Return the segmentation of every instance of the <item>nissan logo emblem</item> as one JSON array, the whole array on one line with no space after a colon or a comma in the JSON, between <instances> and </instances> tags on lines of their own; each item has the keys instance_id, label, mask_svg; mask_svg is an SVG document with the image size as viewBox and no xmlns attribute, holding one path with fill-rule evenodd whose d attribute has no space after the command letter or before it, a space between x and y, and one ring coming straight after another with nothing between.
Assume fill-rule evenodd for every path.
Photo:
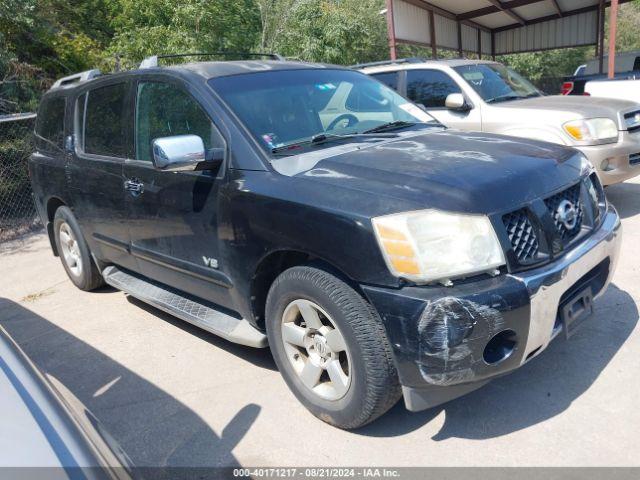
<instances>
[{"instance_id":1,"label":"nissan logo emblem","mask_svg":"<svg viewBox=\"0 0 640 480\"><path fill-rule=\"evenodd\" d=\"M576 208L573 203L567 200L562 200L558 206L556 210L556 215L560 223L568 230L572 230L576 227L578 220L578 212Z\"/></svg>"}]
</instances>

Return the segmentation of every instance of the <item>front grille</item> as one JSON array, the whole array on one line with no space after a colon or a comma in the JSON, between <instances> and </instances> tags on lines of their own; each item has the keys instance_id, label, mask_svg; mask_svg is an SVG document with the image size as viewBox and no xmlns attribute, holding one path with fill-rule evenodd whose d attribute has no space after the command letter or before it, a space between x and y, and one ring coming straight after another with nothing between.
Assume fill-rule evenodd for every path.
<instances>
[{"instance_id":1,"label":"front grille","mask_svg":"<svg viewBox=\"0 0 640 480\"><path fill-rule=\"evenodd\" d=\"M583 204L582 206L580 183L546 199L545 203L554 221L556 229L562 240L565 244L569 242L577 236L581 230L584 213ZM562 207L572 208L575 210L576 220L574 224L570 229L563 220Z\"/></svg>"},{"instance_id":2,"label":"front grille","mask_svg":"<svg viewBox=\"0 0 640 480\"><path fill-rule=\"evenodd\" d=\"M536 232L534 229L526 209L521 209L504 215L502 219L506 229L510 242L519 262L525 264L532 261L538 256L539 250L539 244Z\"/></svg>"},{"instance_id":3,"label":"front grille","mask_svg":"<svg viewBox=\"0 0 640 480\"><path fill-rule=\"evenodd\" d=\"M625 125L628 131L632 132L640 130L640 110L631 112L624 115Z\"/></svg>"},{"instance_id":4,"label":"front grille","mask_svg":"<svg viewBox=\"0 0 640 480\"><path fill-rule=\"evenodd\" d=\"M629 161L630 165L640 164L640 152L637 153L629 155Z\"/></svg>"},{"instance_id":5,"label":"front grille","mask_svg":"<svg viewBox=\"0 0 640 480\"><path fill-rule=\"evenodd\" d=\"M545 199L541 198L533 199L512 212L499 214L495 219L498 223L502 221L505 229L497 231L505 250L508 270L513 272L537 267L562 255L600 226L606 207L606 200L603 188L595 172L582 178L580 182ZM575 224L571 221L573 217Z\"/></svg>"}]
</instances>

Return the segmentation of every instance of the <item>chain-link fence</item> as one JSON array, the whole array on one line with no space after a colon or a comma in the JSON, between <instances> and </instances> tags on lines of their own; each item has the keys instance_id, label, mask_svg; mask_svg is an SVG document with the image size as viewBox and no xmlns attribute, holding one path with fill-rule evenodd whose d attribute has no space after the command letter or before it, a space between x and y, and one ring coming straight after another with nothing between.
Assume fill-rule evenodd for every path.
<instances>
[{"instance_id":1,"label":"chain-link fence","mask_svg":"<svg viewBox=\"0 0 640 480\"><path fill-rule=\"evenodd\" d=\"M34 206L28 172L27 161L33 150L33 131L35 119L35 114L0 115L0 242L12 239L29 232L41 228L41 224Z\"/></svg>"}]
</instances>

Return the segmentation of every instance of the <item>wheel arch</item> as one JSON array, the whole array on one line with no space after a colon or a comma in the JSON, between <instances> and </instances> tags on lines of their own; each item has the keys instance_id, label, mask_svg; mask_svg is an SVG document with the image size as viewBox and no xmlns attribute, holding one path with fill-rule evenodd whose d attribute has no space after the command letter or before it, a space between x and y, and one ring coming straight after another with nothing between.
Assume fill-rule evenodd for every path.
<instances>
[{"instance_id":1,"label":"wheel arch","mask_svg":"<svg viewBox=\"0 0 640 480\"><path fill-rule=\"evenodd\" d=\"M47 219L46 228L47 233L54 256L60 256L56 245L53 221L55 216L56 211L61 207L67 205L63 200L55 196L51 196L47 201L45 206Z\"/></svg>"},{"instance_id":2,"label":"wheel arch","mask_svg":"<svg viewBox=\"0 0 640 480\"><path fill-rule=\"evenodd\" d=\"M259 261L252 276L250 289L251 311L255 322L260 328L264 328L266 299L270 288L274 281L281 273L290 268L303 265L317 267L332 274L349 285L366 299L358 284L341 270L330 262L311 253L298 250L283 249L270 252Z\"/></svg>"}]
</instances>

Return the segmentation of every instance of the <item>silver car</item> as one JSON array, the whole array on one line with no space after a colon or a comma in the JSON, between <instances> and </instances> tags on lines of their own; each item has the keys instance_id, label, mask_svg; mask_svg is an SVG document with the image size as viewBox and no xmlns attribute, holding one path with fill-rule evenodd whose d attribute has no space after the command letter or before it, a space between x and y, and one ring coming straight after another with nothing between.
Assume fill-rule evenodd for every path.
<instances>
[{"instance_id":1,"label":"silver car","mask_svg":"<svg viewBox=\"0 0 640 480\"><path fill-rule=\"evenodd\" d=\"M38 478L128 480L132 478L132 464L127 455L104 429L99 422L80 402L75 396L53 377L43 374L29 359L4 329L0 325L0 411L2 415L2 426L0 430L0 469L2 478Z\"/></svg>"},{"instance_id":2,"label":"silver car","mask_svg":"<svg viewBox=\"0 0 640 480\"><path fill-rule=\"evenodd\" d=\"M603 185L618 183L640 174L640 104L629 101L581 96L545 96L527 80L511 69L497 62L470 60L425 61L419 58L355 66L395 89L418 104L423 105L427 112L443 124L454 129L488 132L551 142L574 147L583 152L595 167Z\"/></svg>"}]
</instances>

